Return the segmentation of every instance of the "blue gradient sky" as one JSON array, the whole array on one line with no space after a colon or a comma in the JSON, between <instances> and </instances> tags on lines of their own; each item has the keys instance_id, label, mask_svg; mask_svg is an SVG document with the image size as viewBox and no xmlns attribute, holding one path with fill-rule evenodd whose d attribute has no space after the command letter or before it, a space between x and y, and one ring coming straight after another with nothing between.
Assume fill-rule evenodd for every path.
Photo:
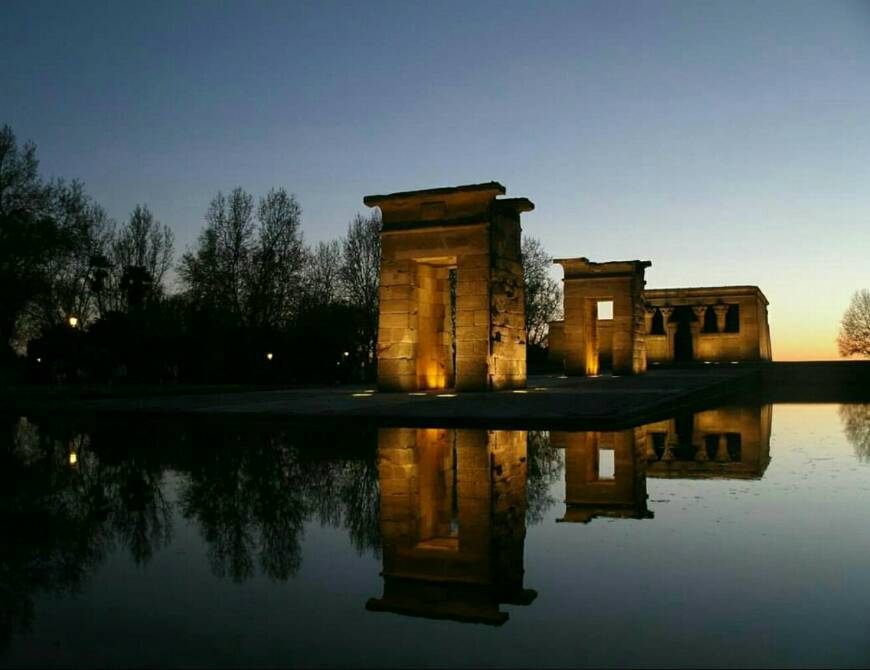
<instances>
[{"instance_id":1,"label":"blue gradient sky","mask_svg":"<svg viewBox=\"0 0 870 670\"><path fill-rule=\"evenodd\" d=\"M649 287L757 283L769 298L775 358L833 358L839 319L853 291L870 285L870 5L865 2L399 3L6 3L0 27L0 120L38 144L44 174L80 178L114 218L121 219L140 201L175 229L179 253L195 240L208 201L216 191L240 185L256 194L278 185L295 192L304 209L304 231L309 242L339 236L366 194L494 180L538 205L524 220L525 232L540 237L554 256L587 256L594 260L650 258Z\"/></svg>"}]
</instances>

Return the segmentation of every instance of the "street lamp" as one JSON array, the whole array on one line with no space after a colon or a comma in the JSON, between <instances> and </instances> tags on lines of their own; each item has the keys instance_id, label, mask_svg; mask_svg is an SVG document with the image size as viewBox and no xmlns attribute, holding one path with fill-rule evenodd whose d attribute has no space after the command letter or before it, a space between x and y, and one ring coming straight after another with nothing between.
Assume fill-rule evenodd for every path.
<instances>
[{"instance_id":1,"label":"street lamp","mask_svg":"<svg viewBox=\"0 0 870 670\"><path fill-rule=\"evenodd\" d=\"M272 361L274 357L274 354L271 352L267 352L266 355L267 360Z\"/></svg>"}]
</instances>

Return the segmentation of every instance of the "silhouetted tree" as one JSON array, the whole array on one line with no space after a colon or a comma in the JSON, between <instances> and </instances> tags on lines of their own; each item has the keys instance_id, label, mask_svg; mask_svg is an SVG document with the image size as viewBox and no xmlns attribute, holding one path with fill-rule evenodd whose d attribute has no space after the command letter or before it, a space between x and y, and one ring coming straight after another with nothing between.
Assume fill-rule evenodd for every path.
<instances>
[{"instance_id":1,"label":"silhouetted tree","mask_svg":"<svg viewBox=\"0 0 870 670\"><path fill-rule=\"evenodd\" d=\"M552 257L546 253L541 242L535 238L526 236L522 240L522 260L525 282L525 301L527 340L529 345L546 346L549 322L557 319L561 316L562 302L562 291L560 286L549 274L552 267Z\"/></svg>"},{"instance_id":2,"label":"silhouetted tree","mask_svg":"<svg viewBox=\"0 0 870 670\"><path fill-rule=\"evenodd\" d=\"M49 191L38 176L38 160L36 156L36 146L31 142L27 142L19 148L15 134L8 125L4 125L0 131L0 215L27 214L36 218L46 215L49 202Z\"/></svg>"},{"instance_id":3,"label":"silhouetted tree","mask_svg":"<svg viewBox=\"0 0 870 670\"><path fill-rule=\"evenodd\" d=\"M257 328L276 328L285 324L292 316L300 292L304 250L300 228L301 209L294 197L282 189L272 190L260 200L254 220L254 198L239 187L227 197L220 193L210 203L206 216L206 226L199 238L197 249L183 256L180 271L181 280L192 301L201 308L229 314L237 323Z\"/></svg>"},{"instance_id":4,"label":"silhouetted tree","mask_svg":"<svg viewBox=\"0 0 870 670\"><path fill-rule=\"evenodd\" d=\"M206 226L200 234L196 251L184 254L181 261L180 276L184 286L193 301L203 308L230 313L240 320L242 316L245 291L243 286L244 274L248 268L252 251L251 242L254 232L252 215L253 209L253 197L237 187L227 198L220 191L210 203L205 216Z\"/></svg>"},{"instance_id":5,"label":"silhouetted tree","mask_svg":"<svg viewBox=\"0 0 870 670\"><path fill-rule=\"evenodd\" d=\"M357 214L349 225L346 237L342 241L342 250L343 260L341 276L345 294L349 302L361 310L363 315L362 323L361 342L365 364L371 371L376 361L381 246L380 242L381 220L380 215L376 212L367 217Z\"/></svg>"},{"instance_id":6,"label":"silhouetted tree","mask_svg":"<svg viewBox=\"0 0 870 670\"><path fill-rule=\"evenodd\" d=\"M850 304L842 318L838 342L839 353L845 357L853 356L870 357L870 290L862 289L853 295Z\"/></svg>"},{"instance_id":7,"label":"silhouetted tree","mask_svg":"<svg viewBox=\"0 0 870 670\"><path fill-rule=\"evenodd\" d=\"M306 260L304 274L304 295L306 300L315 305L327 305L338 302L344 297L342 281L342 248L340 242L336 241L325 242L321 241L312 249L306 252Z\"/></svg>"},{"instance_id":8,"label":"silhouetted tree","mask_svg":"<svg viewBox=\"0 0 870 670\"><path fill-rule=\"evenodd\" d=\"M52 261L65 255L73 246L68 231L62 231L53 217L51 189L39 179L35 145L29 142L20 147L10 126L4 126L0 132L0 355L5 356L10 342L16 335L23 319L36 302L47 302L52 291Z\"/></svg>"},{"instance_id":9,"label":"silhouetted tree","mask_svg":"<svg viewBox=\"0 0 870 670\"><path fill-rule=\"evenodd\" d=\"M91 263L96 270L93 276L103 278L103 292L114 292L114 300L110 301L112 309L120 309L141 307L147 297L160 298L164 292L163 281L173 262L174 244L174 235L169 227L160 223L146 205L136 205L127 222L115 235L111 245L111 259L96 259L99 263ZM107 275L107 269L111 271L111 276ZM130 297L135 304L130 304Z\"/></svg>"},{"instance_id":10,"label":"silhouetted tree","mask_svg":"<svg viewBox=\"0 0 870 670\"><path fill-rule=\"evenodd\" d=\"M305 260L305 253L301 230L301 208L294 196L290 195L283 189L272 189L258 202L256 240L251 255L250 282L247 287L248 321L252 326L263 329L280 328L286 325L295 313L302 289L302 272Z\"/></svg>"},{"instance_id":11,"label":"silhouetted tree","mask_svg":"<svg viewBox=\"0 0 870 670\"><path fill-rule=\"evenodd\" d=\"M39 177L35 146L29 142L19 149L14 133L7 125L0 132L0 285L0 334L4 350L12 338L21 339L35 335L41 330L65 321L71 315L75 315L83 326L96 315L91 261L104 254L113 226L104 210L87 195L81 183L58 180L45 185Z\"/></svg>"},{"instance_id":12,"label":"silhouetted tree","mask_svg":"<svg viewBox=\"0 0 870 670\"><path fill-rule=\"evenodd\" d=\"M97 316L97 300L92 288L92 260L98 256L108 256L114 225L103 208L85 193L83 185L78 181L67 182L61 180L51 183L52 216L66 242L62 253L54 256L50 261L51 292L38 302L35 317L38 325L43 327L64 322L71 315L78 317L80 326L84 327Z\"/></svg>"}]
</instances>

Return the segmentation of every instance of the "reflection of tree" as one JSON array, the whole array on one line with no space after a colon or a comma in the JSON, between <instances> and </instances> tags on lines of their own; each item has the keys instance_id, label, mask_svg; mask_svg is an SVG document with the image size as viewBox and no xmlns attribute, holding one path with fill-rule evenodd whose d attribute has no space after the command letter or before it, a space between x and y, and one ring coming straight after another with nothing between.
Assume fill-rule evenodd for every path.
<instances>
[{"instance_id":1,"label":"reflection of tree","mask_svg":"<svg viewBox=\"0 0 870 670\"><path fill-rule=\"evenodd\" d=\"M299 542L306 513L303 495L306 482L297 457L297 451L283 435L213 435L214 441L223 440L225 444L213 444L205 457L193 463L181 494L181 506L185 516L196 519L209 546L209 558L214 572L219 576L229 575L234 581L240 582L252 576L256 556L264 573L273 579L284 580L295 574L300 565L301 555Z\"/></svg>"},{"instance_id":2,"label":"reflection of tree","mask_svg":"<svg viewBox=\"0 0 870 670\"><path fill-rule=\"evenodd\" d=\"M301 541L304 522L313 516L328 525L347 528L356 550L377 549L379 545L377 468L373 457L310 459L312 442L321 450L324 436L278 432L238 431L233 433L205 431L195 434L196 457L191 460L181 494L182 510L186 517L197 519L209 548L210 561L215 574L242 581L253 575L256 564L272 579L285 580L297 573L301 563Z\"/></svg>"},{"instance_id":3,"label":"reflection of tree","mask_svg":"<svg viewBox=\"0 0 870 670\"><path fill-rule=\"evenodd\" d=\"M311 519L346 529L358 552L379 549L378 502L379 493L373 435L338 436L322 431L286 431L241 427L185 425L157 422L131 432L128 422L101 421L96 427L56 418L42 423L0 418L0 528L5 535L0 539L0 648L16 629L27 628L33 616L33 596L38 593L68 593L77 591L115 546L126 548L135 563L146 563L172 539L173 501L166 488L178 482L179 511L199 524L214 574L241 581L252 576L257 568L274 580L289 580L300 568L303 524ZM324 451L324 444L336 441L353 447L353 453Z\"/></svg>"},{"instance_id":4,"label":"reflection of tree","mask_svg":"<svg viewBox=\"0 0 870 670\"><path fill-rule=\"evenodd\" d=\"M321 522L336 527L346 527L356 550L360 553L370 549L378 556L380 545L379 509L379 488L377 464L373 457L362 459L320 463L310 478L313 485L309 492L312 508Z\"/></svg>"},{"instance_id":5,"label":"reflection of tree","mask_svg":"<svg viewBox=\"0 0 870 670\"><path fill-rule=\"evenodd\" d=\"M527 494L528 498L527 515L527 523L531 525L540 523L548 509L557 502L550 494L550 487L561 477L564 465L561 453L551 445L549 432L543 431L528 431L528 447Z\"/></svg>"},{"instance_id":6,"label":"reflection of tree","mask_svg":"<svg viewBox=\"0 0 870 670\"><path fill-rule=\"evenodd\" d=\"M845 404L840 406L839 412L844 432L848 440L852 445L859 460L866 462L870 460L870 405Z\"/></svg>"},{"instance_id":7,"label":"reflection of tree","mask_svg":"<svg viewBox=\"0 0 870 670\"><path fill-rule=\"evenodd\" d=\"M0 438L0 488L4 492L0 502L0 527L5 532L0 545L0 645L5 644L15 630L29 627L33 613L32 596L38 592L55 593L74 592L79 589L92 569L101 562L106 552L108 541L91 488L78 472L68 467L69 451L67 445L72 441L81 441L81 436L70 435L63 441L40 431L31 423L23 419L4 421Z\"/></svg>"}]
</instances>

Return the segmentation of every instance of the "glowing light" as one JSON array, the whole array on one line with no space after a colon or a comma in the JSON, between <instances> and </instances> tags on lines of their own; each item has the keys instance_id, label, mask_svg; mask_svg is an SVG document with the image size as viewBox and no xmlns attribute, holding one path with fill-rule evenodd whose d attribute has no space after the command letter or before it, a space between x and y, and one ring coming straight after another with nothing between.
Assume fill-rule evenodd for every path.
<instances>
[{"instance_id":1,"label":"glowing light","mask_svg":"<svg viewBox=\"0 0 870 670\"><path fill-rule=\"evenodd\" d=\"M710 361L704 361L705 366L706 365L709 365L713 363Z\"/></svg>"},{"instance_id":2,"label":"glowing light","mask_svg":"<svg viewBox=\"0 0 870 670\"><path fill-rule=\"evenodd\" d=\"M407 395L411 396L425 396L429 395L425 392L412 392Z\"/></svg>"},{"instance_id":3,"label":"glowing light","mask_svg":"<svg viewBox=\"0 0 870 670\"><path fill-rule=\"evenodd\" d=\"M273 360L274 355L272 352L268 352L267 354L266 352L266 357L269 361Z\"/></svg>"},{"instance_id":4,"label":"glowing light","mask_svg":"<svg viewBox=\"0 0 870 670\"><path fill-rule=\"evenodd\" d=\"M376 389L364 389L364 392L367 393L375 393L376 391Z\"/></svg>"},{"instance_id":5,"label":"glowing light","mask_svg":"<svg viewBox=\"0 0 870 670\"><path fill-rule=\"evenodd\" d=\"M531 390L536 391L544 391L549 390L545 387L535 387Z\"/></svg>"},{"instance_id":6,"label":"glowing light","mask_svg":"<svg viewBox=\"0 0 870 670\"><path fill-rule=\"evenodd\" d=\"M42 358L41 357L37 357L36 360L37 363L41 363L42 362Z\"/></svg>"},{"instance_id":7,"label":"glowing light","mask_svg":"<svg viewBox=\"0 0 870 670\"><path fill-rule=\"evenodd\" d=\"M352 396L355 397L372 397L373 394L368 392L364 392L362 393L353 393Z\"/></svg>"},{"instance_id":8,"label":"glowing light","mask_svg":"<svg viewBox=\"0 0 870 670\"><path fill-rule=\"evenodd\" d=\"M70 327L75 328L78 324L79 321L77 317L73 315L72 315L68 317L68 322L70 326Z\"/></svg>"},{"instance_id":9,"label":"glowing light","mask_svg":"<svg viewBox=\"0 0 870 670\"><path fill-rule=\"evenodd\" d=\"M457 397L457 394L453 393L444 393L440 394L437 394L437 397L442 398L450 398Z\"/></svg>"},{"instance_id":10,"label":"glowing light","mask_svg":"<svg viewBox=\"0 0 870 670\"><path fill-rule=\"evenodd\" d=\"M71 451L69 455L68 461L70 466L74 466L77 465L78 459L77 455L75 451Z\"/></svg>"},{"instance_id":11,"label":"glowing light","mask_svg":"<svg viewBox=\"0 0 870 670\"><path fill-rule=\"evenodd\" d=\"M739 361L730 361L730 364L735 365L739 364Z\"/></svg>"},{"instance_id":12,"label":"glowing light","mask_svg":"<svg viewBox=\"0 0 870 670\"><path fill-rule=\"evenodd\" d=\"M344 357L349 357L350 353L348 351L344 351L343 354Z\"/></svg>"},{"instance_id":13,"label":"glowing light","mask_svg":"<svg viewBox=\"0 0 870 670\"><path fill-rule=\"evenodd\" d=\"M524 394L528 393L528 391L524 389L515 389L517 390L513 390L512 393L519 394Z\"/></svg>"}]
</instances>

